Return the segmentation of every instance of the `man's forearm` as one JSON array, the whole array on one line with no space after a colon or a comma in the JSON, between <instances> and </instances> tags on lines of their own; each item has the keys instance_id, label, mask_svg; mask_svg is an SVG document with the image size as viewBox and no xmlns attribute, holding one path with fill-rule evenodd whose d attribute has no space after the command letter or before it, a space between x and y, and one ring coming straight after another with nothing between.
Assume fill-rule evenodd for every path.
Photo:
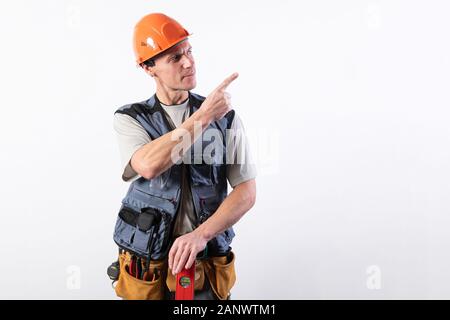
<instances>
[{"instance_id":1,"label":"man's forearm","mask_svg":"<svg viewBox=\"0 0 450 320\"><path fill-rule=\"evenodd\" d=\"M233 190L225 199L214 214L197 228L193 231L200 233L205 240L208 241L235 224L245 213L253 207L256 199L256 184L254 179L253 179L237 185Z\"/></svg>"},{"instance_id":2,"label":"man's forearm","mask_svg":"<svg viewBox=\"0 0 450 320\"><path fill-rule=\"evenodd\" d=\"M204 113L198 111L193 114L177 128L170 132L150 142L137 150L131 159L131 166L140 175L147 179L151 179L161 174L182 158L190 146L200 137L202 132L207 128L211 121ZM175 148L180 148L182 152L173 152Z\"/></svg>"}]
</instances>

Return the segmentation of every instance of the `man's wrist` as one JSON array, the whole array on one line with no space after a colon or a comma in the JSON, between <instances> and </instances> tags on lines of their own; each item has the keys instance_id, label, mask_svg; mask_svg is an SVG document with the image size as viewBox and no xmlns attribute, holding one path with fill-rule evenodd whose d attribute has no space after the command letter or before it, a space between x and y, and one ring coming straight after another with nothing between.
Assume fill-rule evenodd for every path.
<instances>
[{"instance_id":1,"label":"man's wrist","mask_svg":"<svg viewBox=\"0 0 450 320\"><path fill-rule=\"evenodd\" d=\"M194 113L195 119L194 117L195 121L196 121L201 123L203 128L206 128L213 120L211 116L201 108L196 112Z\"/></svg>"},{"instance_id":2,"label":"man's wrist","mask_svg":"<svg viewBox=\"0 0 450 320\"><path fill-rule=\"evenodd\" d=\"M196 230L195 230L203 240L207 242L214 238L214 233L213 233L209 230L208 226L206 223L206 222L197 227Z\"/></svg>"}]
</instances>

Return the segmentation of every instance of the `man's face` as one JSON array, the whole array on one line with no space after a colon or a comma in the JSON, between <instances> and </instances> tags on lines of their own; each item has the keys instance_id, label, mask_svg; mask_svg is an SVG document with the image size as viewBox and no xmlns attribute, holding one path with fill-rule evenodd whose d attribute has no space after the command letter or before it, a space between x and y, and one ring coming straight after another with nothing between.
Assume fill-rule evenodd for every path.
<instances>
[{"instance_id":1,"label":"man's face","mask_svg":"<svg viewBox=\"0 0 450 320\"><path fill-rule=\"evenodd\" d=\"M155 65L152 69L154 75L160 85L164 86L168 89L175 90L180 90L184 91L191 90L196 87L195 64L192 54L192 48L188 40L187 40L169 49L162 55L155 60Z\"/></svg>"}]
</instances>

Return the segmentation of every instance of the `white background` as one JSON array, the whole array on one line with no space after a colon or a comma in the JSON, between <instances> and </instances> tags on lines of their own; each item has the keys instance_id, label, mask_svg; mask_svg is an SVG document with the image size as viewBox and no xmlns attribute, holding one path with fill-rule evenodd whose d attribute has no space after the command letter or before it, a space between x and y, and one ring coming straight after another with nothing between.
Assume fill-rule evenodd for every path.
<instances>
[{"instance_id":1,"label":"white background","mask_svg":"<svg viewBox=\"0 0 450 320\"><path fill-rule=\"evenodd\" d=\"M0 163L1 167L0 298L51 299L116 299L105 270L117 255L112 235L117 212L128 185L121 181L120 159L112 125L113 112L124 104L148 99L155 89L152 79L135 67L131 43L134 24L148 12L163 12L175 18L194 34L191 38L197 65L198 85L194 91L205 96L234 70L241 75L229 88L233 102L247 129L259 170L257 204L235 227L234 247L238 279L233 291L233 299L381 299L450 298L449 217L450 143L449 109L450 61L448 1L99 1L16 0L0 2L1 69Z\"/></svg>"}]
</instances>

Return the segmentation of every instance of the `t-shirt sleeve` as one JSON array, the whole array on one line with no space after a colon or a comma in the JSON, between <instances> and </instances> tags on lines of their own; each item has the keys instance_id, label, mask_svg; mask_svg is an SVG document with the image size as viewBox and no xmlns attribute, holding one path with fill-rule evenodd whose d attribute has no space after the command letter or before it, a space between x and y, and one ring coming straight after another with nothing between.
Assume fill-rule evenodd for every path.
<instances>
[{"instance_id":1,"label":"t-shirt sleeve","mask_svg":"<svg viewBox=\"0 0 450 320\"><path fill-rule=\"evenodd\" d=\"M227 178L230 184L233 188L239 184L252 179L256 178L257 174L256 165L253 160L249 144L242 121L236 113L231 125L230 130L227 135Z\"/></svg>"},{"instance_id":2,"label":"t-shirt sleeve","mask_svg":"<svg viewBox=\"0 0 450 320\"><path fill-rule=\"evenodd\" d=\"M151 141L150 137L143 127L138 122L130 116L117 113L114 116L113 126L116 133L121 161L122 167L124 170L122 174L122 179L127 182L136 180L140 176L132 169L130 162L132 156L139 148Z\"/></svg>"}]
</instances>

